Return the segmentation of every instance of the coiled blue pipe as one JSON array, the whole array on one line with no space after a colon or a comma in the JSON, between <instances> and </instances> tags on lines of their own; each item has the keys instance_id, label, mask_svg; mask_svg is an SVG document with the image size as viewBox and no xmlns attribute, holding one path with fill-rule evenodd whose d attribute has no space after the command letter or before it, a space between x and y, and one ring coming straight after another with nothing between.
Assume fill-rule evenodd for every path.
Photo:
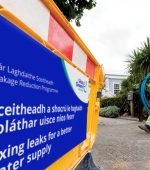
<instances>
[{"instance_id":1,"label":"coiled blue pipe","mask_svg":"<svg viewBox=\"0 0 150 170\"><path fill-rule=\"evenodd\" d=\"M145 108L146 108L149 113L150 113L150 103L147 101L145 91L147 81L150 79L150 74L149 72L143 81L141 85L140 93L141 99Z\"/></svg>"}]
</instances>

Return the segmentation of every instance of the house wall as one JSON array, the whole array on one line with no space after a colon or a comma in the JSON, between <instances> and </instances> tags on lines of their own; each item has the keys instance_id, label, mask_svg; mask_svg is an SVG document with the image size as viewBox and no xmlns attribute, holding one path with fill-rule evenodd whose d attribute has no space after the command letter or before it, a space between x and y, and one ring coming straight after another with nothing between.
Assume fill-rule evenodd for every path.
<instances>
[{"instance_id":1,"label":"house wall","mask_svg":"<svg viewBox=\"0 0 150 170\"><path fill-rule=\"evenodd\" d=\"M114 93L114 84L119 84L120 86L120 91L121 89L121 84L123 80L127 78L127 75L122 75L110 74L106 74L105 77L105 86L103 90L102 91L102 97L110 97L115 96Z\"/></svg>"},{"instance_id":2,"label":"house wall","mask_svg":"<svg viewBox=\"0 0 150 170\"><path fill-rule=\"evenodd\" d=\"M114 94L114 84L120 84L120 89L121 87L121 83L123 79L114 79L110 78L109 81L109 86L108 84L109 88L109 92L110 90L111 94Z\"/></svg>"}]
</instances>

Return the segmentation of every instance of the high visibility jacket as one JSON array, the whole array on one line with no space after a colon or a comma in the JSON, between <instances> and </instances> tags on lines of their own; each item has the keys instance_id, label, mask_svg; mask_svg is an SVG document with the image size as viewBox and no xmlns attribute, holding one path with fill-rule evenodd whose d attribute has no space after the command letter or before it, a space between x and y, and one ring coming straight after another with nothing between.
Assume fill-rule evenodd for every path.
<instances>
[{"instance_id":1,"label":"high visibility jacket","mask_svg":"<svg viewBox=\"0 0 150 170\"><path fill-rule=\"evenodd\" d=\"M150 115L145 123L146 125L150 126Z\"/></svg>"}]
</instances>

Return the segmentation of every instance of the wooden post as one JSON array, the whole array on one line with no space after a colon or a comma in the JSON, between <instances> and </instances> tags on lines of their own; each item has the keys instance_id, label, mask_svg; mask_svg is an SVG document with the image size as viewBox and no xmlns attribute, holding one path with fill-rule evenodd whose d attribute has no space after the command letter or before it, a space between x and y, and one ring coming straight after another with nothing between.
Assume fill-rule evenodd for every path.
<instances>
[{"instance_id":1,"label":"wooden post","mask_svg":"<svg viewBox=\"0 0 150 170\"><path fill-rule=\"evenodd\" d=\"M134 117L134 102L133 95L133 91L129 91L131 92L128 92L128 99L130 102L130 112L132 117Z\"/></svg>"},{"instance_id":2,"label":"wooden post","mask_svg":"<svg viewBox=\"0 0 150 170\"><path fill-rule=\"evenodd\" d=\"M134 101L132 99L130 102L130 112L132 117L134 117Z\"/></svg>"}]
</instances>

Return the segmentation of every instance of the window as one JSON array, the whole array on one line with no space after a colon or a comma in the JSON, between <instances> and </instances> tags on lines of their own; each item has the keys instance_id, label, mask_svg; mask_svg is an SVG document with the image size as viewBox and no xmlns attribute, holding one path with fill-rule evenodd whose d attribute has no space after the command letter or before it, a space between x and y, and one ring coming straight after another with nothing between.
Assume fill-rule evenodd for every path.
<instances>
[{"instance_id":1,"label":"window","mask_svg":"<svg viewBox=\"0 0 150 170\"><path fill-rule=\"evenodd\" d=\"M116 95L120 90L120 84L114 84L114 94Z\"/></svg>"}]
</instances>

